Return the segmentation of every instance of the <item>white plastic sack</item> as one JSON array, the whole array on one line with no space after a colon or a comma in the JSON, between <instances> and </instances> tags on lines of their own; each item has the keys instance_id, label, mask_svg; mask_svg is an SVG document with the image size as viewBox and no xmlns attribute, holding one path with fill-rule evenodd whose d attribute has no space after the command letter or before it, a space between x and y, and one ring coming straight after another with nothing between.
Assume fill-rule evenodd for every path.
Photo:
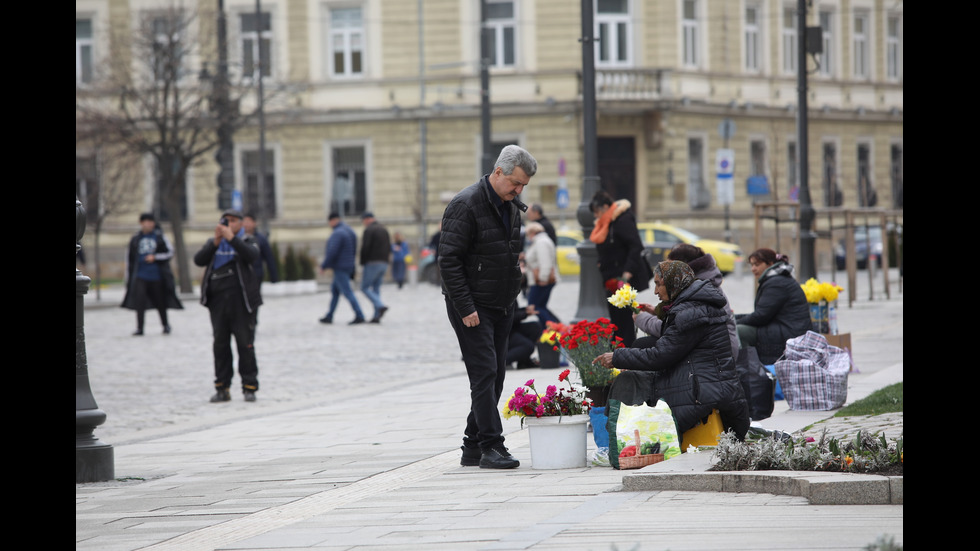
<instances>
[{"instance_id":1,"label":"white plastic sack","mask_svg":"<svg viewBox=\"0 0 980 551\"><path fill-rule=\"evenodd\" d=\"M803 336L787 340L784 356L775 363L776 376L790 408L794 410L829 410L841 407L846 402L848 373L850 369L850 359L847 351L829 344L821 334L810 331Z\"/></svg>"}]
</instances>

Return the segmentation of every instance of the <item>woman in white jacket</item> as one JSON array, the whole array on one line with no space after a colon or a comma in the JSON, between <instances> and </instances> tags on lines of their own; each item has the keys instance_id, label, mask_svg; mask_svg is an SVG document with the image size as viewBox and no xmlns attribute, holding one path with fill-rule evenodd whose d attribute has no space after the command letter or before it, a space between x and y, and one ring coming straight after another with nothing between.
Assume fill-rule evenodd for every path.
<instances>
[{"instance_id":1,"label":"woman in white jacket","mask_svg":"<svg viewBox=\"0 0 980 551\"><path fill-rule=\"evenodd\" d=\"M528 303L534 305L538 313L538 317L543 328L547 327L547 322L560 323L547 307L551 292L558 280L558 272L555 245L545 231L544 227L538 222L529 222L526 227L526 234L529 244L524 256L527 269L529 286L527 293Z\"/></svg>"}]
</instances>

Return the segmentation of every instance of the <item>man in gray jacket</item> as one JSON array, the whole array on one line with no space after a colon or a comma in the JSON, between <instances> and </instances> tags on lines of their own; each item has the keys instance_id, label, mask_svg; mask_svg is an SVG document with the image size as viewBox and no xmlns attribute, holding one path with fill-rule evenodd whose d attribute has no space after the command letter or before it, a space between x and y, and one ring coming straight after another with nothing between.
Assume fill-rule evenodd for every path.
<instances>
[{"instance_id":1,"label":"man in gray jacket","mask_svg":"<svg viewBox=\"0 0 980 551\"><path fill-rule=\"evenodd\" d=\"M461 465L502 469L515 468L520 464L505 448L498 405L504 382L508 341L516 299L520 291L521 273L518 260L521 249L520 214L527 207L517 198L536 171L537 162L525 149L512 145L504 148L497 160L492 172L457 194L447 206L442 221L438 258L449 319L459 342L470 383L471 409L467 419L463 440Z\"/></svg>"}]
</instances>

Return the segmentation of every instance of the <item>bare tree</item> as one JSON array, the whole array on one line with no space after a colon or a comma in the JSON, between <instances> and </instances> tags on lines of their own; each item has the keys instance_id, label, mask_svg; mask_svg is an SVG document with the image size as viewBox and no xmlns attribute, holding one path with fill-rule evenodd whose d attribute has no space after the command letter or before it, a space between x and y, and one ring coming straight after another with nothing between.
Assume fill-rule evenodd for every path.
<instances>
[{"instance_id":1,"label":"bare tree","mask_svg":"<svg viewBox=\"0 0 980 551\"><path fill-rule=\"evenodd\" d=\"M247 123L255 113L239 113L240 97L250 92L250 86L222 86L222 92L239 96L227 100L232 107L215 109L215 95L208 82L198 77L203 67L198 38L213 29L209 24L199 25L200 19L197 14L174 4L168 8L142 15L135 30L119 31L112 38L112 54L106 68L94 84L83 89L76 88L76 143L93 142L120 148L130 153L152 159L155 176L154 208L160 210L160 218L171 223L174 236L181 292L192 292L188 255L183 234L187 175L190 167L219 145L218 128L234 130Z\"/></svg>"},{"instance_id":2,"label":"bare tree","mask_svg":"<svg viewBox=\"0 0 980 551\"><path fill-rule=\"evenodd\" d=\"M87 224L93 228L94 243L95 281L96 297L101 299L101 255L100 240L104 223L109 216L128 213L133 211L141 190L140 182L142 165L140 156L134 152L89 140L89 155L76 156L76 195L82 202L86 210ZM102 162L107 158L113 159L111 163Z\"/></svg>"}]
</instances>

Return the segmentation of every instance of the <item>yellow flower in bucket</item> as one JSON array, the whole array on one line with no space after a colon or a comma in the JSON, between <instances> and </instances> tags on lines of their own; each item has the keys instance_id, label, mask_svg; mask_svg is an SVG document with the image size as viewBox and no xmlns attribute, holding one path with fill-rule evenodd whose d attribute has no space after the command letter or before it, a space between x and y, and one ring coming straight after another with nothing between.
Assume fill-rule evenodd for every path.
<instances>
[{"instance_id":1,"label":"yellow flower in bucket","mask_svg":"<svg viewBox=\"0 0 980 551\"><path fill-rule=\"evenodd\" d=\"M608 298L608 302L617 307L618 308L630 308L635 313L639 313L639 304L637 300L637 291L628 284L626 284L619 288L613 295Z\"/></svg>"},{"instance_id":2,"label":"yellow flower in bucket","mask_svg":"<svg viewBox=\"0 0 980 551\"><path fill-rule=\"evenodd\" d=\"M819 282L813 278L809 278L805 283L801 285L808 303L817 304L822 301L831 302L837 300L840 292L844 289L833 283L825 282Z\"/></svg>"}]
</instances>

